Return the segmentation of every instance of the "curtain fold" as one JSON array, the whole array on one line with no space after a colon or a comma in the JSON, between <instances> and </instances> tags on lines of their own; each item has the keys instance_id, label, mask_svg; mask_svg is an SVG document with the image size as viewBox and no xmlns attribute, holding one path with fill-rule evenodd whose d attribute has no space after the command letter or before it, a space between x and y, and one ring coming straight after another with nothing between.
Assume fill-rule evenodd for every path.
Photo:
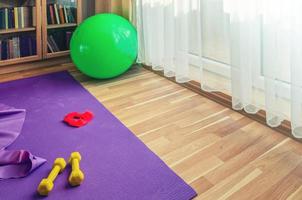
<instances>
[{"instance_id":1,"label":"curtain fold","mask_svg":"<svg viewBox=\"0 0 302 200\"><path fill-rule=\"evenodd\" d=\"M231 82L232 105L235 110L244 110L248 113L255 114L262 108L266 111L267 124L272 127L278 127L285 119L291 121L293 135L298 138L302 138L302 24L302 0L296 0L190 0L134 0L135 24L137 25L139 41L139 62L149 65L155 70L163 70L165 75L169 77L175 76L178 83L188 82L193 77L190 73L191 65L199 61L201 89L208 91L218 91ZM214 44L223 42L229 45L229 50L225 51L229 59L214 61L208 53L204 51L204 44L211 44L207 40L213 38L219 38ZM211 21L206 17L211 16L210 9L211 5L218 11L222 8L220 14L224 16L224 20L216 24L225 25L226 34L222 37L207 32ZM199 55L193 55L191 46L194 42L199 44L194 46ZM221 78L211 82L219 73ZM224 73L215 69L216 68L226 69ZM191 21L197 18L198 26ZM218 57L222 57L221 51L217 50ZM220 62L219 66L210 64ZM218 45L211 47L214 51ZM193 13L195 18L191 18ZM215 73L207 73L210 71ZM222 38L226 41L220 40Z\"/></svg>"},{"instance_id":2,"label":"curtain fold","mask_svg":"<svg viewBox=\"0 0 302 200\"><path fill-rule=\"evenodd\" d=\"M230 15L229 25L231 30L231 45L232 91L233 103L234 107L240 109L244 108L248 112L257 112L257 108L261 108L265 109L266 113L267 124L272 127L279 127L284 119L290 119L292 123L292 127L293 135L298 138L302 137L301 124L302 112L301 105L302 101L301 96L301 76L302 62L301 39L302 33L301 29L302 17L301 13L302 7L302 2L298 0L224 0L225 12ZM255 82L260 81L258 77L262 77L264 82L263 91L257 92L264 96L264 102L260 101L259 95L252 95L259 90ZM253 109L247 109L247 106Z\"/></svg>"},{"instance_id":3,"label":"curtain fold","mask_svg":"<svg viewBox=\"0 0 302 200\"><path fill-rule=\"evenodd\" d=\"M155 70L163 70L165 75L169 77L175 76L177 82L182 83L186 82L190 80L189 71L189 14L189 10L192 0L182 1L184 0L168 0L164 1L158 0L136 0L136 20L135 24L137 24L139 44L139 52L138 61L151 66Z\"/></svg>"}]
</instances>

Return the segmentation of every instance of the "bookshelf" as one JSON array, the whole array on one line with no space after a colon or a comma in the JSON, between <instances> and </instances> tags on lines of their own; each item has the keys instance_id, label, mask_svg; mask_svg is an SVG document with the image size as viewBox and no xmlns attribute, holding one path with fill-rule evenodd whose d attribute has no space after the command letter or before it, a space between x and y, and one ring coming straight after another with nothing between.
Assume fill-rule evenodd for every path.
<instances>
[{"instance_id":1,"label":"bookshelf","mask_svg":"<svg viewBox=\"0 0 302 200\"><path fill-rule=\"evenodd\" d=\"M69 48L69 44L72 34L75 30L78 25L82 22L82 0L43 0L42 3L42 13L43 19L42 24L46 25L42 27L43 43L43 58L52 58L67 55L70 53Z\"/></svg>"},{"instance_id":2,"label":"bookshelf","mask_svg":"<svg viewBox=\"0 0 302 200\"><path fill-rule=\"evenodd\" d=\"M73 32L82 21L82 0L0 0L0 67L8 65L21 64L26 62L41 61L51 58L60 57L69 55L69 42ZM53 5L52 14L55 14L54 19L50 18L50 9ZM55 22L50 20L56 20Z\"/></svg>"},{"instance_id":3,"label":"bookshelf","mask_svg":"<svg viewBox=\"0 0 302 200\"><path fill-rule=\"evenodd\" d=\"M0 66L25 62L40 60L42 57L41 38L42 40L41 29L38 27L41 27L41 13L37 11L41 5L41 0L2 0L0 2Z\"/></svg>"}]
</instances>

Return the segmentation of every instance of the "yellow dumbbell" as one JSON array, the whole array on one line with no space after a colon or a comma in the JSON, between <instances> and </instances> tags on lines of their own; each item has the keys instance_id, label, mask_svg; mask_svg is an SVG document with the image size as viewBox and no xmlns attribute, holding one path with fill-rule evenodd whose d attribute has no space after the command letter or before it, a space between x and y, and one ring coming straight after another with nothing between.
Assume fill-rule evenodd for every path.
<instances>
[{"instance_id":1,"label":"yellow dumbbell","mask_svg":"<svg viewBox=\"0 0 302 200\"><path fill-rule=\"evenodd\" d=\"M54 183L53 183L59 173L60 173L64 170L66 166L66 161L63 159L65 158L58 158L54 161L53 168L49 174L47 178L43 179L42 180L39 185L37 190L39 194L43 196L47 196L52 190L54 186Z\"/></svg>"},{"instance_id":2,"label":"yellow dumbbell","mask_svg":"<svg viewBox=\"0 0 302 200\"><path fill-rule=\"evenodd\" d=\"M68 180L69 180L69 184L72 186L76 186L80 185L83 181L84 179L84 175L82 171L80 170L80 166L81 156L79 152L72 152L69 161L70 166L71 164L72 169L71 173Z\"/></svg>"}]
</instances>

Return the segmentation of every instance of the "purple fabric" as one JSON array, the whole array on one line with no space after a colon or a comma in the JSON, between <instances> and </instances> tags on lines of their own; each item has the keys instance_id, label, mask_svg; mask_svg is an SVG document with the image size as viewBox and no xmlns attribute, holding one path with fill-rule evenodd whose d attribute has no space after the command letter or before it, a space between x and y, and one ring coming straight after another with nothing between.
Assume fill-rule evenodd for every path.
<instances>
[{"instance_id":1,"label":"purple fabric","mask_svg":"<svg viewBox=\"0 0 302 200\"><path fill-rule=\"evenodd\" d=\"M26 176L41 165L46 162L46 160L38 157L33 156L30 152L23 150L17 150L7 151L6 148L14 142L17 138L21 132L24 123L25 117L25 110L21 109L16 109L0 103L0 181L4 179L25 177Z\"/></svg>"},{"instance_id":2,"label":"purple fabric","mask_svg":"<svg viewBox=\"0 0 302 200\"><path fill-rule=\"evenodd\" d=\"M85 174L85 181L81 186L74 188L69 188L67 179L70 172L69 167L56 179L54 189L47 199L82 200L190 200L196 195L195 191L173 172L130 131L87 91L66 72L64 72L0 84L0 102L18 108L26 108L27 114L21 135L8 149L15 149L24 148L51 161L46 163L33 173L25 178L0 181L0 199L13 200L39 199L36 193L36 189L41 179L47 175L52 166L53 160L57 157L63 157L67 159L72 151L79 151L82 156L81 167ZM87 110L94 111L95 117L92 122L83 128L71 128L62 122L63 117L68 113L74 111L82 112Z\"/></svg>"}]
</instances>

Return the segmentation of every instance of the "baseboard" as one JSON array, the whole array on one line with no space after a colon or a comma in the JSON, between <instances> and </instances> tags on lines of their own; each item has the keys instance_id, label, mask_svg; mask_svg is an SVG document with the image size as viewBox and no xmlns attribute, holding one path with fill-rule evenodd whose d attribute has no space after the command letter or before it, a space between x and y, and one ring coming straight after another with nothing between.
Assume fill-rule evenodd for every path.
<instances>
[{"instance_id":1,"label":"baseboard","mask_svg":"<svg viewBox=\"0 0 302 200\"><path fill-rule=\"evenodd\" d=\"M198 94L218 103L222 105L231 109L232 109L232 100L231 96L228 95L220 92L207 92L200 89L200 85L201 84L196 81L191 81L187 83L181 84L176 82L175 78L173 78L165 77L163 72L159 71L155 71L149 66L143 65L144 68L155 73L188 89ZM266 113L264 110L260 110L257 114L251 114L247 113L243 110L237 111L239 110L233 110L256 121L272 129L285 135L286 136L291 138L297 141L302 142L302 139L298 139L292 136L291 125L290 121L284 121L279 127L273 128L268 126L266 122Z\"/></svg>"},{"instance_id":2,"label":"baseboard","mask_svg":"<svg viewBox=\"0 0 302 200\"><path fill-rule=\"evenodd\" d=\"M62 57L58 58L55 58L42 61L38 61L34 62L20 64L14 65L4 66L0 67L0 83L3 82L14 80L31 77L41 75L68 70L72 70L75 68L69 57Z\"/></svg>"},{"instance_id":3,"label":"baseboard","mask_svg":"<svg viewBox=\"0 0 302 200\"><path fill-rule=\"evenodd\" d=\"M62 65L67 63L71 63L71 60L69 56L63 56L65 57L61 57L44 60L32 62L16 64L14 65L1 66L0 69L0 75L18 72L31 70L33 69L49 67L49 66Z\"/></svg>"}]
</instances>

